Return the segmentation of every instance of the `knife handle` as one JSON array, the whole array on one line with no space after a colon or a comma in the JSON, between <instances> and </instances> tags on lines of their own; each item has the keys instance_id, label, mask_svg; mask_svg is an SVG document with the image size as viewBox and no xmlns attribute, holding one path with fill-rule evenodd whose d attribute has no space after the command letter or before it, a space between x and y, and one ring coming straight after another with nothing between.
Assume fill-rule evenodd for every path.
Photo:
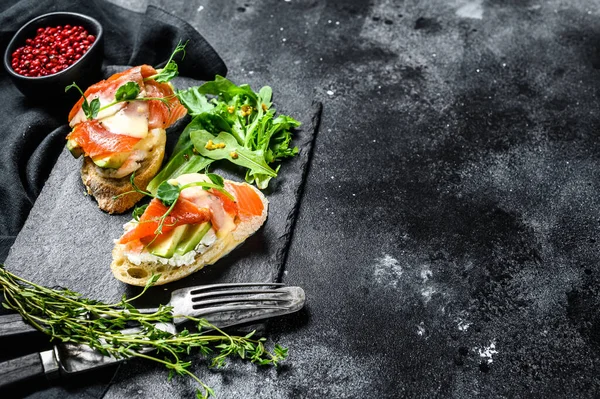
<instances>
[{"instance_id":1,"label":"knife handle","mask_svg":"<svg viewBox=\"0 0 600 399\"><path fill-rule=\"evenodd\" d=\"M26 323L23 319L20 314L8 314L0 316L0 338L4 337L8 337L26 334L35 333L41 333L30 325Z\"/></svg>"},{"instance_id":2,"label":"knife handle","mask_svg":"<svg viewBox=\"0 0 600 399\"><path fill-rule=\"evenodd\" d=\"M17 382L44 375L44 367L39 353L35 353L0 363L0 389Z\"/></svg>"}]
</instances>

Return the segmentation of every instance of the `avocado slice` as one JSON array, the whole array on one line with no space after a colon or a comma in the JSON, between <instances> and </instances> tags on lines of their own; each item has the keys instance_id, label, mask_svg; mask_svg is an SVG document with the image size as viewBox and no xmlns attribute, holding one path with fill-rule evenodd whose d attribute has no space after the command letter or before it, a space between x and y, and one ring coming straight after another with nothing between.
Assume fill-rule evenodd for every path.
<instances>
[{"instance_id":1,"label":"avocado slice","mask_svg":"<svg viewBox=\"0 0 600 399\"><path fill-rule=\"evenodd\" d=\"M98 157L92 158L93 162L98 166L102 168L106 168L117 169L126 161L130 154L130 152L122 152L120 153L115 153L102 157Z\"/></svg>"},{"instance_id":2,"label":"avocado slice","mask_svg":"<svg viewBox=\"0 0 600 399\"><path fill-rule=\"evenodd\" d=\"M67 142L66 146L67 148L72 154L75 158L79 158L83 153L82 149L76 141L72 139L68 139Z\"/></svg>"},{"instance_id":3,"label":"avocado slice","mask_svg":"<svg viewBox=\"0 0 600 399\"><path fill-rule=\"evenodd\" d=\"M183 255L186 253L195 249L202 239L210 229L212 227L210 222L205 222L200 224L194 225L188 225L189 228L185 236L179 243L175 251L176 254Z\"/></svg>"},{"instance_id":4,"label":"avocado slice","mask_svg":"<svg viewBox=\"0 0 600 399\"><path fill-rule=\"evenodd\" d=\"M148 249L150 253L156 256L167 258L171 258L174 254L179 243L184 236L188 228L188 225L182 225L177 227L168 233L164 236L157 239L149 245Z\"/></svg>"}]
</instances>

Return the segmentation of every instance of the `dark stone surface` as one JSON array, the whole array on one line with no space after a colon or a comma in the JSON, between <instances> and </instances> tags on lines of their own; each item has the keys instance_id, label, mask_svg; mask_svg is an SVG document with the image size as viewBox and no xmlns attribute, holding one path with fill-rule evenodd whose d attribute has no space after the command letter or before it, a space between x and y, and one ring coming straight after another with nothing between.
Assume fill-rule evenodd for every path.
<instances>
[{"instance_id":1,"label":"dark stone surface","mask_svg":"<svg viewBox=\"0 0 600 399\"><path fill-rule=\"evenodd\" d=\"M457 397L595 397L600 388L599 248L598 243L599 143L600 15L595 1L548 2L475 0L413 2L373 1L255 1L189 2L164 0L159 4L195 25L224 58L233 80L272 85L285 112L313 97L324 102L322 123L282 279L286 282L306 288L308 307L298 315L269 323L268 336L291 348L289 361L279 371L235 363L220 371L207 371L201 361L194 368L224 398ZM123 368L104 397L186 397L193 385L184 379L168 384L157 371L133 364Z\"/></svg>"}]
</instances>

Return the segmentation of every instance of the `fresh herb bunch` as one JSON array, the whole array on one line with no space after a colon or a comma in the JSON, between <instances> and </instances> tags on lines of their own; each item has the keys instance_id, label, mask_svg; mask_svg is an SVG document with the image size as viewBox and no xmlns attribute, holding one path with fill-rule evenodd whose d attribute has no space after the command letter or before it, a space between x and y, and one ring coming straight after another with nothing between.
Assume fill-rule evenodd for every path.
<instances>
[{"instance_id":1,"label":"fresh herb bunch","mask_svg":"<svg viewBox=\"0 0 600 399\"><path fill-rule=\"evenodd\" d=\"M253 338L254 332L241 336L229 335L203 319L172 314L172 307L161 305L155 313L147 314L140 313L131 303L145 293L147 289L155 283L160 276L154 275L139 295L128 299L124 296L119 303L108 304L85 298L80 294L67 289L52 289L28 281L10 272L0 265L0 283L5 299L3 306L8 309L16 310L32 325L39 330L64 343L87 345L105 355L120 358L142 358L160 363L169 369L169 380L176 375L186 375L196 381L200 386L196 391L196 398L207 398L214 395L214 391L190 370L191 362L182 359L196 349L204 357L212 356L211 367L223 367L228 357L239 357L260 365L276 365L287 357L288 350L276 344L271 352L264 347L265 338ZM185 317L196 324L199 332L191 332L186 329L174 334L160 329L156 324L163 323L172 323L175 317ZM138 331L122 331L125 326L135 322L140 327ZM148 348L155 349L155 353L147 352Z\"/></svg>"},{"instance_id":2,"label":"fresh herb bunch","mask_svg":"<svg viewBox=\"0 0 600 399\"><path fill-rule=\"evenodd\" d=\"M245 178L248 183L255 183L260 189L265 189L272 178L276 177L279 168L272 165L286 158L295 156L298 152L298 148L291 145L293 129L300 127L300 122L289 116L283 115L275 116L276 111L272 106L272 89L266 85L256 94L247 83L238 86L222 76L217 76L214 80L199 86L176 92L177 96L193 118L181 135L174 149L173 155L165 167L148 185L148 190L154 192L162 182L185 173L197 172L208 167L215 160L226 160L247 169Z\"/></svg>"}]
</instances>

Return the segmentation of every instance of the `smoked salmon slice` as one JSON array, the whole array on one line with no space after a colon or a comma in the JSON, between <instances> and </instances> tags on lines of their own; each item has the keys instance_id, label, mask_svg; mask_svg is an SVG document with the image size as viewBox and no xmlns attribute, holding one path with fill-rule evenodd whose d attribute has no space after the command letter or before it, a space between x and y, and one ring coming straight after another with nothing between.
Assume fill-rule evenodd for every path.
<instances>
[{"instance_id":1,"label":"smoked salmon slice","mask_svg":"<svg viewBox=\"0 0 600 399\"><path fill-rule=\"evenodd\" d=\"M225 212L231 215L237 215L238 213L238 206L236 202L231 200L231 199L221 192L217 190L213 189L209 190L214 196L218 197L222 205ZM234 194L228 191L232 196Z\"/></svg>"},{"instance_id":2,"label":"smoked salmon slice","mask_svg":"<svg viewBox=\"0 0 600 399\"><path fill-rule=\"evenodd\" d=\"M264 205L257 193L249 185L243 184L241 185L225 182L225 189L235 197L238 210L238 216L243 217L260 216L263 211Z\"/></svg>"},{"instance_id":3,"label":"smoked salmon slice","mask_svg":"<svg viewBox=\"0 0 600 399\"><path fill-rule=\"evenodd\" d=\"M85 155L91 157L103 156L114 153L128 152L132 151L135 146L141 139L135 137L117 134L111 132L104 128L101 122L97 120L87 120L76 125L72 132L66 138L75 141L83 150Z\"/></svg>"},{"instance_id":4,"label":"smoked salmon slice","mask_svg":"<svg viewBox=\"0 0 600 399\"><path fill-rule=\"evenodd\" d=\"M144 87L143 77L151 76L157 73L155 69L147 65L141 65L113 75L107 79L94 84L87 89L84 93L89 102L94 98L102 97L109 99L114 99L115 94L119 87L129 82L136 82L142 90ZM68 117L69 122L80 112L84 99L82 96L71 110Z\"/></svg>"},{"instance_id":5,"label":"smoked salmon slice","mask_svg":"<svg viewBox=\"0 0 600 399\"><path fill-rule=\"evenodd\" d=\"M146 96L163 98L168 97L168 105L158 100L153 100L149 101L149 118L148 125L149 129L157 128L161 128L165 129L169 127L179 119L186 115L187 111L185 107L180 102L174 93L170 85L166 83L160 83L153 80L146 81Z\"/></svg>"},{"instance_id":6,"label":"smoked salmon slice","mask_svg":"<svg viewBox=\"0 0 600 399\"><path fill-rule=\"evenodd\" d=\"M150 237L154 238L162 217L167 211L169 207L165 206L160 200L155 198L149 204L142 216L140 217L138 225L133 229L126 233L120 238L119 243L124 244L139 239ZM171 212L165 219L162 228L162 233L159 237L163 234L167 233L178 226L186 224L196 224L205 222L210 220L210 210L205 208L198 208L195 204L190 201L180 197Z\"/></svg>"}]
</instances>

